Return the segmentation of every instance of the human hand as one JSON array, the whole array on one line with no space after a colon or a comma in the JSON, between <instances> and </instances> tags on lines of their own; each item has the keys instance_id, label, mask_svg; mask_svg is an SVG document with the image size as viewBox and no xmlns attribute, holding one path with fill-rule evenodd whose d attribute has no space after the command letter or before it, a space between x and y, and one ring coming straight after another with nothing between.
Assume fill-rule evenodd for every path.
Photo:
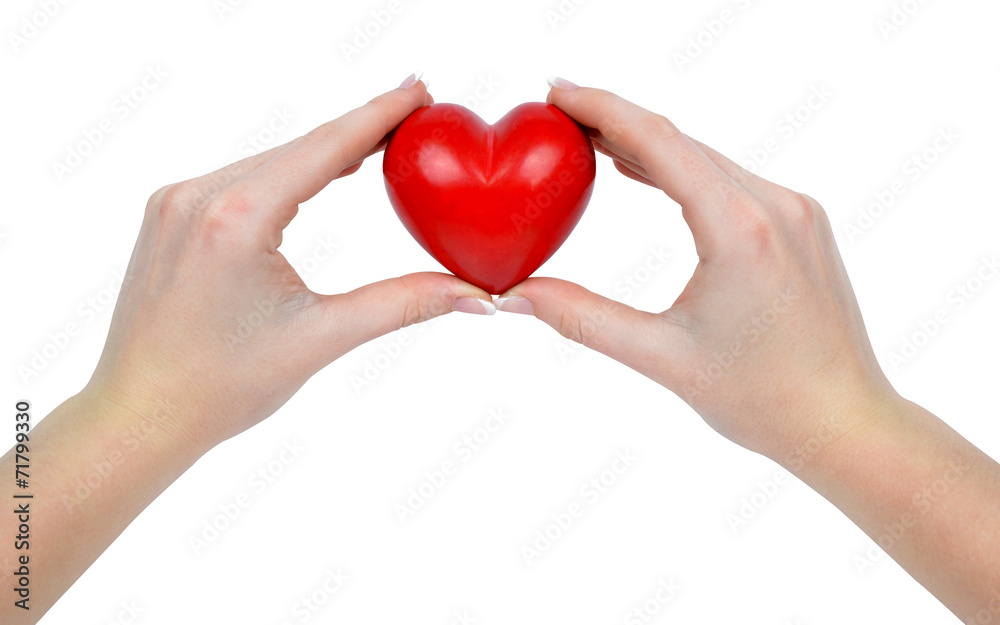
<instances>
[{"instance_id":1,"label":"human hand","mask_svg":"<svg viewBox=\"0 0 1000 625\"><path fill-rule=\"evenodd\" d=\"M641 312L561 280L530 278L497 300L498 309L533 314L566 336L611 356L676 392L721 434L786 466L841 510L963 621L979 622L1000 610L1000 559L996 520L1000 514L1000 465L934 415L895 393L878 364L824 210L816 201L755 176L712 149L681 133L670 121L607 92L556 81L548 99L590 130L597 150L613 158L617 169L628 177L659 188L678 203L694 237L699 262L691 279L670 309L658 314ZM943 485L948 499L943 505L930 505L924 494Z\"/></svg>"},{"instance_id":2,"label":"human hand","mask_svg":"<svg viewBox=\"0 0 1000 625\"><path fill-rule=\"evenodd\" d=\"M672 390L691 405L713 428L738 444L791 466L803 461L804 447L818 435L826 445L867 425L859 414L873 414L872 410L851 410L898 400L877 363L825 212L815 200L754 176L714 150L681 133L670 121L607 92L557 81L548 99L590 130L597 150L613 158L616 168L626 176L661 189L679 204L693 235L699 259L694 275L670 309L658 314L638 311L561 280L534 277L511 289L497 302L501 310L532 313L567 337L615 358Z\"/></svg>"},{"instance_id":3,"label":"human hand","mask_svg":"<svg viewBox=\"0 0 1000 625\"><path fill-rule=\"evenodd\" d=\"M399 87L291 142L202 177L164 187L150 197L100 364L82 396L119 405L144 419L155 413L160 426L198 447L211 446L250 427L275 411L315 372L352 349L387 332L455 310L484 313L494 311L489 294L446 274L420 273L375 283L344 294L322 295L310 291L279 251L283 230L297 214L299 204L313 197L332 180L356 172L365 158L384 148L384 137L412 111L431 101L424 84L411 78ZM165 418L156 407L171 407Z\"/></svg>"}]
</instances>

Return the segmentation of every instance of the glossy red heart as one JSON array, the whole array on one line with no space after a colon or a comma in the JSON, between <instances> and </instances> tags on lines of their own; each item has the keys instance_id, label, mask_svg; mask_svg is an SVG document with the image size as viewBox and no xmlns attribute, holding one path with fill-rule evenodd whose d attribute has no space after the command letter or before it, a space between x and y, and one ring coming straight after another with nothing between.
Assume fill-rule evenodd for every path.
<instances>
[{"instance_id":1,"label":"glossy red heart","mask_svg":"<svg viewBox=\"0 0 1000 625\"><path fill-rule=\"evenodd\" d=\"M592 193L596 167L592 143L585 130L558 108L541 103L527 103L516 107L491 127L468 108L452 104L434 104L420 108L403 121L391 136L384 153L383 170L388 197L401 221L417 242L453 274L496 295L526 279L560 247L582 216Z\"/></svg>"}]
</instances>

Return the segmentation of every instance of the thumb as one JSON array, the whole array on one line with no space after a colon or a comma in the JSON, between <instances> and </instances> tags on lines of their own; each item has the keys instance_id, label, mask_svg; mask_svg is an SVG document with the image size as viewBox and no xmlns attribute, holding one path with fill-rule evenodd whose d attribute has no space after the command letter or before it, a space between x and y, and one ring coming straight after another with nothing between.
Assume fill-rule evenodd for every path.
<instances>
[{"instance_id":1,"label":"thumb","mask_svg":"<svg viewBox=\"0 0 1000 625\"><path fill-rule=\"evenodd\" d=\"M325 314L322 323L326 334L331 335L327 346L333 344L339 355L387 333L455 311L486 315L492 315L496 310L488 293L453 276L440 273L422 272L376 282L343 294L325 296L322 304Z\"/></svg>"},{"instance_id":2,"label":"thumb","mask_svg":"<svg viewBox=\"0 0 1000 625\"><path fill-rule=\"evenodd\" d=\"M667 386L669 355L680 336L680 329L669 324L663 316L638 310L594 293L572 282L549 278L530 278L506 292L496 302L497 310L530 314L549 325L563 336L606 355Z\"/></svg>"}]
</instances>

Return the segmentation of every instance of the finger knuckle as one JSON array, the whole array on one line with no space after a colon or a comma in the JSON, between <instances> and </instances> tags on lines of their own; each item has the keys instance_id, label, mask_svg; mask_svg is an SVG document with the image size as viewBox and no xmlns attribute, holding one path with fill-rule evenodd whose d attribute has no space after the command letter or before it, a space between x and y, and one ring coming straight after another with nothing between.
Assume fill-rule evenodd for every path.
<instances>
[{"instance_id":1,"label":"finger knuckle","mask_svg":"<svg viewBox=\"0 0 1000 625\"><path fill-rule=\"evenodd\" d=\"M745 237L750 245L748 249L757 257L767 256L775 248L776 240L776 229L772 219L767 215L759 213L747 213L742 218Z\"/></svg>"},{"instance_id":2,"label":"finger knuckle","mask_svg":"<svg viewBox=\"0 0 1000 625\"><path fill-rule=\"evenodd\" d=\"M158 209L162 202L163 197L169 189L173 186L171 183L160 188L152 194L150 196L147 201L147 211L154 208Z\"/></svg>"},{"instance_id":3,"label":"finger knuckle","mask_svg":"<svg viewBox=\"0 0 1000 625\"><path fill-rule=\"evenodd\" d=\"M242 224L246 223L251 207L250 201L242 191L235 187L226 187L218 192L207 204L198 221L202 233L208 241L240 229Z\"/></svg>"},{"instance_id":4,"label":"finger knuckle","mask_svg":"<svg viewBox=\"0 0 1000 625\"><path fill-rule=\"evenodd\" d=\"M338 118L330 121L315 128L299 139L319 150L330 153L346 165L349 161L349 153L348 146L344 139L346 135L342 120Z\"/></svg>"},{"instance_id":5,"label":"finger knuckle","mask_svg":"<svg viewBox=\"0 0 1000 625\"><path fill-rule=\"evenodd\" d=\"M584 326L581 317L577 314L565 308L560 316L557 330L561 336L571 341L585 345L586 343L585 339Z\"/></svg>"},{"instance_id":6,"label":"finger knuckle","mask_svg":"<svg viewBox=\"0 0 1000 625\"><path fill-rule=\"evenodd\" d=\"M823 211L822 207L811 197L807 195L799 193L793 193L784 203L786 210L794 221L801 224L806 224L810 225L814 224L816 219Z\"/></svg>"},{"instance_id":7,"label":"finger knuckle","mask_svg":"<svg viewBox=\"0 0 1000 625\"><path fill-rule=\"evenodd\" d=\"M656 156L660 151L663 145L683 137L683 135L669 119L662 115L654 113L649 113L643 116L642 120L633 131L635 134L634 139L636 155L640 162L647 166L655 161Z\"/></svg>"},{"instance_id":8,"label":"finger knuckle","mask_svg":"<svg viewBox=\"0 0 1000 625\"><path fill-rule=\"evenodd\" d=\"M399 323L401 328L423 322L448 312L452 309L453 296L450 292L435 288L436 276L429 273L418 273L398 277L393 279L393 290L404 295L405 300Z\"/></svg>"},{"instance_id":9,"label":"finger knuckle","mask_svg":"<svg viewBox=\"0 0 1000 625\"><path fill-rule=\"evenodd\" d=\"M563 337L587 347L600 350L602 328L609 318L615 311L607 305L603 307L598 306L578 309L564 308L560 315L557 330Z\"/></svg>"},{"instance_id":10,"label":"finger knuckle","mask_svg":"<svg viewBox=\"0 0 1000 625\"><path fill-rule=\"evenodd\" d=\"M150 199L151 205L155 206L161 220L167 220L187 215L189 211L189 203L192 193L191 185L186 181L165 186L156 192Z\"/></svg>"},{"instance_id":11,"label":"finger knuckle","mask_svg":"<svg viewBox=\"0 0 1000 625\"><path fill-rule=\"evenodd\" d=\"M321 147L334 136L340 132L340 124L339 119L334 119L318 126L309 131L301 137L301 140L316 147Z\"/></svg>"},{"instance_id":12,"label":"finger knuckle","mask_svg":"<svg viewBox=\"0 0 1000 625\"><path fill-rule=\"evenodd\" d=\"M379 131L379 133L383 135L387 134L397 125L398 121L390 108L383 102L373 100L369 105L375 121L375 126Z\"/></svg>"},{"instance_id":13,"label":"finger knuckle","mask_svg":"<svg viewBox=\"0 0 1000 625\"><path fill-rule=\"evenodd\" d=\"M219 191L211 200L208 205L207 216L229 216L233 215L242 216L248 214L251 208L251 204L249 199L243 191L236 186L229 186Z\"/></svg>"},{"instance_id":14,"label":"finger knuckle","mask_svg":"<svg viewBox=\"0 0 1000 625\"><path fill-rule=\"evenodd\" d=\"M778 241L778 229L773 216L765 203L755 196L745 192L736 194L728 200L729 212L747 244L744 250L757 258L772 255Z\"/></svg>"},{"instance_id":15,"label":"finger knuckle","mask_svg":"<svg viewBox=\"0 0 1000 625\"><path fill-rule=\"evenodd\" d=\"M628 126L625 122L617 95L602 89L593 89L591 96L595 110L603 111L602 119L600 120L598 129L603 136L614 144L628 131Z\"/></svg>"},{"instance_id":16,"label":"finger knuckle","mask_svg":"<svg viewBox=\"0 0 1000 625\"><path fill-rule=\"evenodd\" d=\"M415 324L425 320L425 313L422 304L418 299L413 301L408 301L404 306L402 316L400 322L400 328L404 328Z\"/></svg>"},{"instance_id":17,"label":"finger knuckle","mask_svg":"<svg viewBox=\"0 0 1000 625\"><path fill-rule=\"evenodd\" d=\"M654 138L659 141L671 141L682 134L675 125L666 117L660 114L651 113L645 117L642 126L642 131L646 136Z\"/></svg>"},{"instance_id":18,"label":"finger knuckle","mask_svg":"<svg viewBox=\"0 0 1000 625\"><path fill-rule=\"evenodd\" d=\"M599 88L590 88L590 97L594 99L597 105L602 106L608 106L616 104L618 100L617 96L611 92L607 90Z\"/></svg>"}]
</instances>

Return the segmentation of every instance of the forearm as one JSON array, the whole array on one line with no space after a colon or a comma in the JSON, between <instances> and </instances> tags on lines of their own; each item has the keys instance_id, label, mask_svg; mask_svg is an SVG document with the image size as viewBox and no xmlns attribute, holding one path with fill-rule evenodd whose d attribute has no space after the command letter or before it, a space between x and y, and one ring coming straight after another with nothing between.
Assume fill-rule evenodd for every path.
<instances>
[{"instance_id":1,"label":"forearm","mask_svg":"<svg viewBox=\"0 0 1000 625\"><path fill-rule=\"evenodd\" d=\"M6 584L0 609L0 622L12 624L35 623L101 554L151 501L193 464L203 450L193 448L168 422L169 413L153 408L141 416L110 403L80 396L67 400L37 425L30 435L30 499L20 500L30 504L28 549L15 550L18 518L9 512L0 516L0 530L3 542L0 559L11 574L21 555L29 556L30 610L16 607L12 584ZM13 479L15 458L12 450L0 459L0 476Z\"/></svg>"},{"instance_id":2,"label":"forearm","mask_svg":"<svg viewBox=\"0 0 1000 625\"><path fill-rule=\"evenodd\" d=\"M910 574L964 621L976 622L977 614L991 613L991 619L1000 619L1000 466L931 413L901 398L874 409L867 421L871 425L820 450L813 461L799 464L793 471L848 516Z\"/></svg>"}]
</instances>

